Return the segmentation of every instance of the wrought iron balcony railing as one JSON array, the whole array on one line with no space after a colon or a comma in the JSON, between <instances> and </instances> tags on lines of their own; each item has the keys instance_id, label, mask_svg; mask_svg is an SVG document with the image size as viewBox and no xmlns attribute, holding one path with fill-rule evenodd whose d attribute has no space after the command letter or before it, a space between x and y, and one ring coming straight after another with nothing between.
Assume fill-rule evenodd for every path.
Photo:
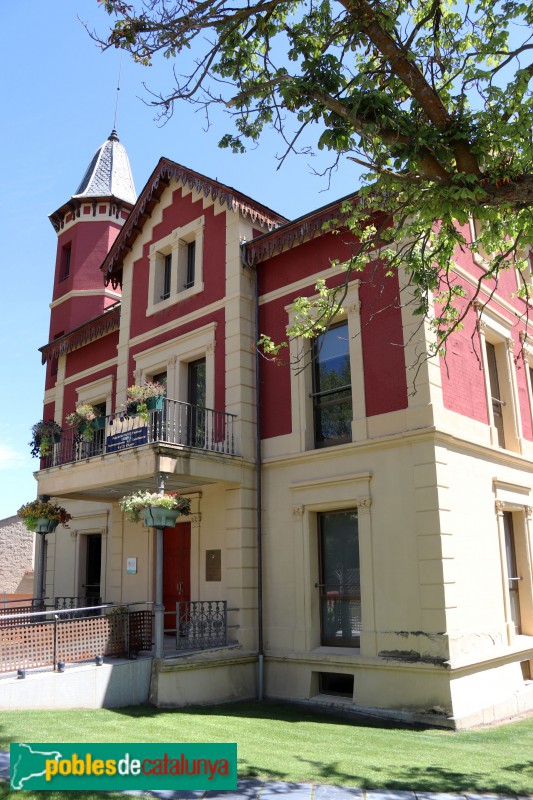
<instances>
[{"instance_id":1,"label":"wrought iron balcony railing","mask_svg":"<svg viewBox=\"0 0 533 800\"><path fill-rule=\"evenodd\" d=\"M147 444L161 443L232 455L236 454L236 416L231 414L179 401L164 398L161 409L151 410L143 414L120 412L99 419L83 432L72 429L63 430L59 442L53 444L52 453L41 460L41 468L48 468Z\"/></svg>"}]
</instances>

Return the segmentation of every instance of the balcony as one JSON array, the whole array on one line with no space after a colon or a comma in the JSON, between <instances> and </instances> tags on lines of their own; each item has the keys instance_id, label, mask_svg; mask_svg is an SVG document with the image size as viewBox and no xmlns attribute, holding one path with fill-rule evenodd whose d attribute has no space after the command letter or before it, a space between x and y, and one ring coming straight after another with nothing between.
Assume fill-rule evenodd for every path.
<instances>
[{"instance_id":1,"label":"balcony","mask_svg":"<svg viewBox=\"0 0 533 800\"><path fill-rule=\"evenodd\" d=\"M51 454L41 460L38 476L39 494L66 498L70 497L104 501L117 498L135 489L155 489L154 476L160 473L167 474L167 490L178 491L220 481L238 483L242 477L237 442L236 415L163 397L162 408L148 411L144 414L120 412L96 419L97 426L85 432L74 429L63 429L59 441L53 444Z\"/></svg>"},{"instance_id":2,"label":"balcony","mask_svg":"<svg viewBox=\"0 0 533 800\"><path fill-rule=\"evenodd\" d=\"M59 442L54 444L52 453L40 461L43 469L79 461L144 445L160 443L231 455L236 455L235 430L236 415L164 398L162 409L148 412L148 418L119 412L98 420L100 427L90 431L89 437L73 429L63 431Z\"/></svg>"}]
</instances>

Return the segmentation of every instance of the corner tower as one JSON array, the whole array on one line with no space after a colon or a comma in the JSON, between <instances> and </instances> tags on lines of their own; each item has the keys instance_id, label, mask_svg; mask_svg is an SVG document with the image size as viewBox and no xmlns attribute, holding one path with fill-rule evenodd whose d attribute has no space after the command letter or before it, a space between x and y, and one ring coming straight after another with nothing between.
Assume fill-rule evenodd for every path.
<instances>
[{"instance_id":1,"label":"corner tower","mask_svg":"<svg viewBox=\"0 0 533 800\"><path fill-rule=\"evenodd\" d=\"M127 152L114 129L106 140L96 151L74 195L49 217L58 237L49 337L50 342L58 338L100 315L120 298L120 292L104 286L100 267L137 199ZM54 366L52 361L47 376L47 388L53 378Z\"/></svg>"}]
</instances>

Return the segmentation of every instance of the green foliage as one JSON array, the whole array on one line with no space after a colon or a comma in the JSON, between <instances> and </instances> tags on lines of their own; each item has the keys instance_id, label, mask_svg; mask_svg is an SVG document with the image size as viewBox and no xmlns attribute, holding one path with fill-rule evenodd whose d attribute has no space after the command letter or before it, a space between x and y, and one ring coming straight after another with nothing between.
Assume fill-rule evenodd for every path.
<instances>
[{"instance_id":1,"label":"green foliage","mask_svg":"<svg viewBox=\"0 0 533 800\"><path fill-rule=\"evenodd\" d=\"M174 493L166 494L159 494L146 491L139 491L123 497L119 504L121 509L131 521L135 523L140 522L141 516L141 511L146 508L164 508L179 511L181 516L190 514L190 500Z\"/></svg>"},{"instance_id":2,"label":"green foliage","mask_svg":"<svg viewBox=\"0 0 533 800\"><path fill-rule=\"evenodd\" d=\"M367 167L355 206L342 223L364 239L348 265L348 274L368 268L377 258L389 258L389 274L405 268L414 294L413 311L429 320L435 332L434 353L444 346L449 332L461 324L466 308L454 270L457 253L489 253L474 299L478 297L481 280L497 278L502 269L523 268L526 249L533 238L533 149L531 136L533 53L530 31L533 20L533 6L516 0L479 0L475 6L432 0L388 0L340 2L333 0L252 0L248 3L210 2L192 4L186 0L105 0L104 6L115 22L106 43L129 51L137 61L147 65L159 54L176 61L174 75L184 76L169 94L155 95L153 102L164 116L171 116L175 102L181 99L207 107L219 102L233 118L234 130L223 137L220 145L239 152L258 140L265 126L274 126L292 151L304 137L313 137L317 147L331 151L336 164L351 159ZM320 286L318 303L301 300L295 306L296 323L288 335L315 337L338 311L337 295ZM480 233L473 241L459 230L472 218L478 221ZM525 283L518 296L530 297L530 287ZM431 309L436 296L440 309L435 315ZM266 336L264 345L277 348ZM194 63L187 55L194 48Z\"/></svg>"},{"instance_id":3,"label":"green foliage","mask_svg":"<svg viewBox=\"0 0 533 800\"><path fill-rule=\"evenodd\" d=\"M32 438L29 443L31 450L31 455L35 457L45 457L51 455L53 450L53 445L55 438L60 436L62 429L60 425L53 420L40 420L31 427Z\"/></svg>"},{"instance_id":4,"label":"green foliage","mask_svg":"<svg viewBox=\"0 0 533 800\"><path fill-rule=\"evenodd\" d=\"M65 508L49 501L43 501L36 499L20 507L17 512L18 516L22 519L27 529L35 532L38 519L57 520L58 522L68 528L68 522L72 519L72 515L67 512Z\"/></svg>"},{"instance_id":5,"label":"green foliage","mask_svg":"<svg viewBox=\"0 0 533 800\"><path fill-rule=\"evenodd\" d=\"M127 401L136 402L143 402L152 397L161 397L166 395L166 386L157 382L151 382L147 381L140 385L133 385L127 388Z\"/></svg>"}]
</instances>

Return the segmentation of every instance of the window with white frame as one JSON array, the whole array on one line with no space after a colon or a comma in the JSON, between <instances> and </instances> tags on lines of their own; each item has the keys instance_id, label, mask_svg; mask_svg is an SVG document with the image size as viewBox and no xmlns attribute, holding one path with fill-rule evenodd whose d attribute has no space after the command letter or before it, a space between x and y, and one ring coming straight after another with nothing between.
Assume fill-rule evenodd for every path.
<instances>
[{"instance_id":1,"label":"window with white frame","mask_svg":"<svg viewBox=\"0 0 533 800\"><path fill-rule=\"evenodd\" d=\"M201 216L186 225L176 229L172 233L150 246L149 291L147 316L203 290L203 234L205 218Z\"/></svg>"},{"instance_id":2,"label":"window with white frame","mask_svg":"<svg viewBox=\"0 0 533 800\"><path fill-rule=\"evenodd\" d=\"M352 440L352 397L348 321L330 327L312 343L313 377L313 390L312 394L314 415L315 447L322 447L345 443Z\"/></svg>"},{"instance_id":3,"label":"window with white frame","mask_svg":"<svg viewBox=\"0 0 533 800\"><path fill-rule=\"evenodd\" d=\"M345 313L339 316L327 331L311 344L305 343L303 352L301 343L291 340L291 363L312 363L309 369L291 369L291 408L293 449L301 451L342 444L365 439L367 435L367 428L359 294L360 280L349 283L344 305ZM288 306L289 320L292 310Z\"/></svg>"},{"instance_id":4,"label":"window with white frame","mask_svg":"<svg viewBox=\"0 0 533 800\"><path fill-rule=\"evenodd\" d=\"M321 645L358 647L360 643L361 623L361 590L358 518L357 509L318 513L318 520L320 611Z\"/></svg>"},{"instance_id":5,"label":"window with white frame","mask_svg":"<svg viewBox=\"0 0 533 800\"><path fill-rule=\"evenodd\" d=\"M492 444L505 449L521 452L522 446L522 433L521 422L518 410L518 391L514 364L513 341L508 330L495 320L485 317L479 322L480 338L485 378L485 386L487 402L487 408Z\"/></svg>"}]
</instances>

